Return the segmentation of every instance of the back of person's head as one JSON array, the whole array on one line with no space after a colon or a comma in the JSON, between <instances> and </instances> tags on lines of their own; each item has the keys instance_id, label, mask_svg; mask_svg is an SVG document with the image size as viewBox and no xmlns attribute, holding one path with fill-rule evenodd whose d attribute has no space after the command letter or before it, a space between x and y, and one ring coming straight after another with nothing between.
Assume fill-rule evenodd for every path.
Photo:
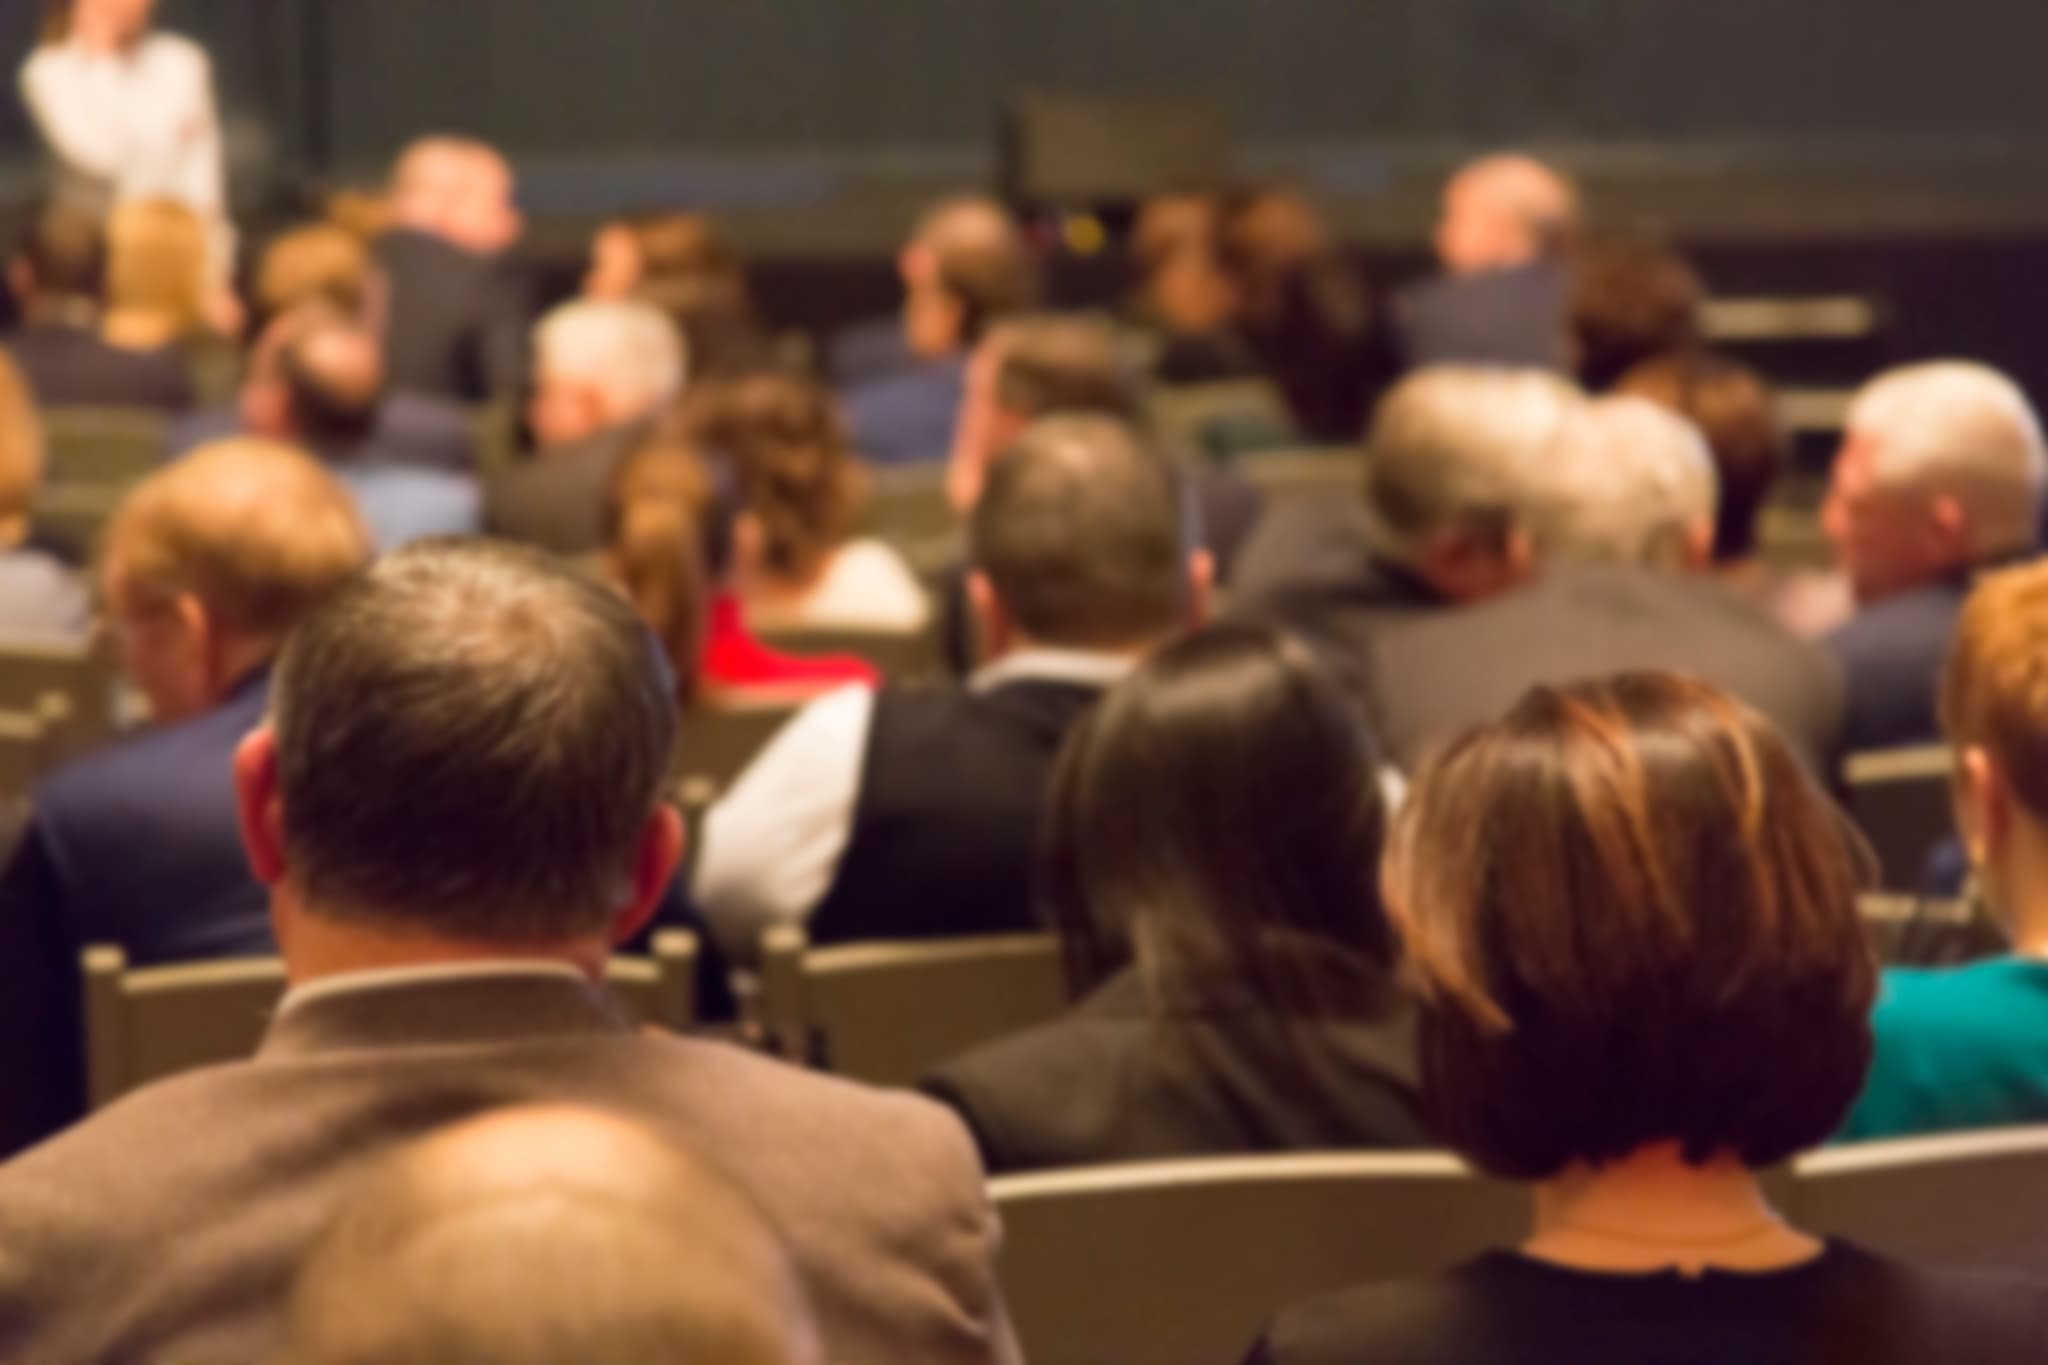
<instances>
[{"instance_id":1,"label":"back of person's head","mask_svg":"<svg viewBox=\"0 0 2048 1365\"><path fill-rule=\"evenodd\" d=\"M998 318L1030 308L1038 297L1037 267L1026 238L1013 217L995 200L980 196L962 196L941 201L923 214L899 262L906 289L905 318L907 338L914 352L926 355L945 354L976 341Z\"/></svg>"},{"instance_id":2,"label":"back of person's head","mask_svg":"<svg viewBox=\"0 0 2048 1365\"><path fill-rule=\"evenodd\" d=\"M38 212L20 241L9 279L17 295L32 312L37 304L83 303L96 306L102 295L107 267L106 235L100 222L91 216L60 205Z\"/></svg>"},{"instance_id":3,"label":"back of person's head","mask_svg":"<svg viewBox=\"0 0 2048 1365\"><path fill-rule=\"evenodd\" d=\"M272 686L272 717L283 881L296 905L315 918L421 939L518 948L611 936L635 878L675 741L676 706L645 627L626 601L600 581L538 552L488 540L415 542L348 582L302 622L282 654Z\"/></svg>"},{"instance_id":4,"label":"back of person's head","mask_svg":"<svg viewBox=\"0 0 2048 1365\"><path fill-rule=\"evenodd\" d=\"M1036 644L1087 649L1133 649L1153 644L1184 627L1200 608L1191 598L1189 547L1196 543L1178 478L1169 463L1129 425L1100 416L1058 416L1035 423L996 460L971 519L969 535L974 592L986 632Z\"/></svg>"},{"instance_id":5,"label":"back of person's head","mask_svg":"<svg viewBox=\"0 0 2048 1365\"><path fill-rule=\"evenodd\" d=\"M386 1158L354 1187L300 1269L282 1323L279 1365L812 1365L821 1358L816 1330L792 1261L760 1213L716 1171L656 1133L622 1118L594 1111L538 1108L502 1111L442 1130Z\"/></svg>"},{"instance_id":6,"label":"back of person's head","mask_svg":"<svg viewBox=\"0 0 2048 1365\"><path fill-rule=\"evenodd\" d=\"M1988 366L1959 360L1904 366L1881 375L1859 392L1848 413L1844 444L1835 464L1825 520L1859 596L1867 600L1939 580L1963 568L2030 550L2039 543L2039 510L2048 464L2040 422L2026 396L2012 380Z\"/></svg>"},{"instance_id":7,"label":"back of person's head","mask_svg":"<svg viewBox=\"0 0 2048 1365\"><path fill-rule=\"evenodd\" d=\"M378 337L367 328L343 316L316 309L294 324L277 346L275 360L295 436L321 450L343 450L368 438L377 425L384 384L384 359Z\"/></svg>"},{"instance_id":8,"label":"back of person's head","mask_svg":"<svg viewBox=\"0 0 2048 1365\"><path fill-rule=\"evenodd\" d=\"M593 241L591 265L584 279L583 296L599 300L633 299L653 305L670 317L685 340L693 371L699 376L747 373L768 366L773 349L755 314L745 263L713 219L697 212L659 212L633 216L606 224Z\"/></svg>"},{"instance_id":9,"label":"back of person's head","mask_svg":"<svg viewBox=\"0 0 2048 1365\"><path fill-rule=\"evenodd\" d=\"M694 388L683 418L696 443L729 459L737 475L745 511L744 542L757 542L742 554L772 574L803 577L817 569L851 534L865 490L865 475L852 450L832 393L815 380L785 372L765 371Z\"/></svg>"},{"instance_id":10,"label":"back of person's head","mask_svg":"<svg viewBox=\"0 0 2048 1365\"><path fill-rule=\"evenodd\" d=\"M1367 437L1365 504L1379 553L1423 576L1442 594L1460 600L1482 597L1512 585L1527 568L1526 511L1542 458L1567 420L1586 400L1571 384L1541 371L1446 366L1423 370L1402 381L1382 399Z\"/></svg>"},{"instance_id":11,"label":"back of person's head","mask_svg":"<svg viewBox=\"0 0 2048 1365\"><path fill-rule=\"evenodd\" d=\"M1569 307L1570 323L1580 378L1588 389L1597 392L1609 388L1629 370L1652 357L1697 346L1702 334L1701 310L1706 298L1706 285L1691 263L1667 242L1641 234L1602 233L1587 238L1573 251Z\"/></svg>"},{"instance_id":12,"label":"back of person's head","mask_svg":"<svg viewBox=\"0 0 2048 1365\"><path fill-rule=\"evenodd\" d=\"M1548 1179L1575 1165L1612 1162L1652 1144L1675 1141L1694 1165L1728 1155L1761 1169L1828 1139L1858 1092L1869 1060L1876 973L1856 906L1860 849L1835 807L1761 717L1705 684L1667 674L1634 674L1529 693L1502 719L1476 728L1432 757L1419 772L1393 827L1383 885L1424 1005L1422 1052L1425 1104L1442 1139L1486 1170L1515 1179Z\"/></svg>"},{"instance_id":13,"label":"back of person's head","mask_svg":"<svg viewBox=\"0 0 2048 1365\"><path fill-rule=\"evenodd\" d=\"M370 301L372 267L368 250L361 237L333 223L310 223L286 231L267 246L258 263L255 287L256 306L261 316L274 317L306 305L319 305L352 315L361 313Z\"/></svg>"},{"instance_id":14,"label":"back of person's head","mask_svg":"<svg viewBox=\"0 0 2048 1365\"><path fill-rule=\"evenodd\" d=\"M675 679L678 701L686 705L698 695L709 596L728 571L732 537L709 469L692 445L660 434L629 454L616 471L607 497L605 571L657 639Z\"/></svg>"},{"instance_id":15,"label":"back of person's head","mask_svg":"<svg viewBox=\"0 0 2048 1365\"><path fill-rule=\"evenodd\" d=\"M416 140L402 152L394 168L390 190L391 221L396 226L437 236L476 254L491 255L509 248L516 240L523 225L514 201L515 183L512 168L500 151L477 139L436 135Z\"/></svg>"},{"instance_id":16,"label":"back of person's head","mask_svg":"<svg viewBox=\"0 0 2048 1365\"><path fill-rule=\"evenodd\" d=\"M205 324L208 259L206 229L194 211L174 199L160 198L133 200L117 207L109 220L106 302L110 310L151 317L176 336L200 331Z\"/></svg>"},{"instance_id":17,"label":"back of person's head","mask_svg":"<svg viewBox=\"0 0 2048 1365\"><path fill-rule=\"evenodd\" d=\"M18 546L28 533L32 503L41 483L45 457L43 435L37 408L25 377L4 351L0 351L0 551Z\"/></svg>"},{"instance_id":18,"label":"back of person's head","mask_svg":"<svg viewBox=\"0 0 2048 1365\"><path fill-rule=\"evenodd\" d=\"M577 441L605 429L646 418L682 393L688 367L682 341L672 321L653 306L641 302L574 300L548 313L535 328L535 392L531 417L535 432L546 445Z\"/></svg>"},{"instance_id":19,"label":"back of person's head","mask_svg":"<svg viewBox=\"0 0 2048 1365\"><path fill-rule=\"evenodd\" d=\"M1686 420L1644 398L1608 397L1582 404L1565 420L1537 467L1528 504L1528 522L1538 564L1611 564L1670 570L1702 568L1710 561L1718 491L1712 458L1700 433Z\"/></svg>"},{"instance_id":20,"label":"back of person's head","mask_svg":"<svg viewBox=\"0 0 2048 1365\"><path fill-rule=\"evenodd\" d=\"M1464 165L1447 184L1434 242L1441 264L1452 274L1465 275L1515 267L1563 253L1572 244L1580 225L1580 207L1577 189L1559 170L1522 153L1494 153Z\"/></svg>"},{"instance_id":21,"label":"back of person's head","mask_svg":"<svg viewBox=\"0 0 2048 1365\"><path fill-rule=\"evenodd\" d=\"M1615 386L1614 393L1650 399L1694 424L1705 440L1716 469L1720 491L1713 550L1716 562L1730 563L1748 559L1757 552L1759 517L1790 455L1789 439L1779 416L1771 387L1761 375L1741 362L1710 352L1695 350L1653 358L1629 371Z\"/></svg>"},{"instance_id":22,"label":"back of person's head","mask_svg":"<svg viewBox=\"0 0 2048 1365\"><path fill-rule=\"evenodd\" d=\"M988 341L997 356L994 377L994 398L1002 408L1025 422L1050 415L1090 413L1136 422L1141 412L1138 382L1120 349L1112 326L1100 319L1079 315L1048 314L1006 322Z\"/></svg>"},{"instance_id":23,"label":"back of person's head","mask_svg":"<svg viewBox=\"0 0 2048 1365\"><path fill-rule=\"evenodd\" d=\"M1227 274L1236 321L1248 332L1285 354L1321 345L1332 337L1362 337L1370 316L1370 300L1363 280L1339 245L1322 211L1302 190L1286 185L1256 185L1224 196L1218 228L1219 261Z\"/></svg>"},{"instance_id":24,"label":"back of person's head","mask_svg":"<svg viewBox=\"0 0 2048 1365\"><path fill-rule=\"evenodd\" d=\"M1080 984L1133 954L1155 1005L1165 1008L1246 993L1282 1013L1353 1014L1372 1005L1395 953L1376 887L1385 816L1376 749L1361 716L1304 646L1264 625L1224 624L1160 649L1090 711L1066 742L1051 784L1045 845L1046 893Z\"/></svg>"}]
</instances>

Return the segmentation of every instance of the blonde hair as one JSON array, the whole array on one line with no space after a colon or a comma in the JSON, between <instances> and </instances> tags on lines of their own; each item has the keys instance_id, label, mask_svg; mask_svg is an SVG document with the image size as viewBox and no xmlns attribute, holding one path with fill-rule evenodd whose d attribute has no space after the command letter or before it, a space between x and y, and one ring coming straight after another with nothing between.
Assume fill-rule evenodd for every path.
<instances>
[{"instance_id":1,"label":"blonde hair","mask_svg":"<svg viewBox=\"0 0 2048 1365\"><path fill-rule=\"evenodd\" d=\"M107 310L152 314L164 320L175 336L196 332L204 328L208 267L208 241L205 226L190 208L169 198L135 200L117 207L108 221Z\"/></svg>"},{"instance_id":2,"label":"blonde hair","mask_svg":"<svg viewBox=\"0 0 2048 1365\"><path fill-rule=\"evenodd\" d=\"M258 308L264 316L276 316L308 303L324 304L352 315L362 309L368 293L371 266L369 254L361 238L333 223L313 223L294 228L272 241L263 254L259 264L255 289Z\"/></svg>"},{"instance_id":3,"label":"blonde hair","mask_svg":"<svg viewBox=\"0 0 2048 1365\"><path fill-rule=\"evenodd\" d=\"M2048 818L2048 562L2036 562L1983 577L1965 603L1945 666L1940 699L1941 723L1947 741L1957 749L1979 745L1989 751L2026 809Z\"/></svg>"},{"instance_id":4,"label":"blonde hair","mask_svg":"<svg viewBox=\"0 0 2048 1365\"><path fill-rule=\"evenodd\" d=\"M257 439L236 439L212 443L145 479L122 503L108 529L107 545L126 592L162 604L187 594L196 596L227 629L252 638L282 638L303 616L369 561L372 544L350 493L315 460L291 446Z\"/></svg>"},{"instance_id":5,"label":"blonde hair","mask_svg":"<svg viewBox=\"0 0 2048 1365\"><path fill-rule=\"evenodd\" d=\"M43 438L39 416L28 384L19 369L4 352L0 352L0 548L18 542L25 530L31 502L41 480L44 460Z\"/></svg>"}]
</instances>

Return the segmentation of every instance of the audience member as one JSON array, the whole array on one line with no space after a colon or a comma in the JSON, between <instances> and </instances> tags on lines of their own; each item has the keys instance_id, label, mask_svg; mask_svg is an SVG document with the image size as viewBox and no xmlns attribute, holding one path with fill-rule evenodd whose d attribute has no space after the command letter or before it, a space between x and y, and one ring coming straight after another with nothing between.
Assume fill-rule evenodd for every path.
<instances>
[{"instance_id":1,"label":"audience member","mask_svg":"<svg viewBox=\"0 0 2048 1365\"><path fill-rule=\"evenodd\" d=\"M1165 385L1198 384L1257 377L1261 366L1237 326L1240 303L1237 286L1222 255L1220 197L1207 193L1174 193L1152 197L1141 208L1131 234L1131 253L1139 281L1131 307L1132 319L1157 347L1149 368L1152 376Z\"/></svg>"},{"instance_id":2,"label":"audience member","mask_svg":"<svg viewBox=\"0 0 2048 1365\"><path fill-rule=\"evenodd\" d=\"M1980 891L2010 934L2013 953L1960 967L1887 970L1874 1018L1876 1052L1866 1087L1845 1128L1845 1136L1861 1139L2040 1122L2048 1118L2048 991L2048 788L2040 757L2048 753L2048 564L2037 563L1984 577L1961 610L1941 690L1942 733L1956 754L1954 810Z\"/></svg>"},{"instance_id":3,"label":"audience member","mask_svg":"<svg viewBox=\"0 0 2048 1365\"><path fill-rule=\"evenodd\" d=\"M807 1073L735 1047L635 1027L600 987L608 952L648 920L683 849L682 818L661 801L678 721L642 623L613 591L536 551L472 540L409 546L356 578L298 626L280 659L268 720L237 748L233 786L251 867L266 886L291 987L256 1058L189 1074L143 1090L0 1171L0 1358L25 1361L265 1359L283 1321L285 1286L366 1164L419 1136L489 1110L541 1101L596 1106L645 1122L724 1171L791 1250L831 1359L855 1365L1016 1360L992 1266L998 1235L969 1137L939 1106Z\"/></svg>"},{"instance_id":4,"label":"audience member","mask_svg":"<svg viewBox=\"0 0 2048 1365\"><path fill-rule=\"evenodd\" d=\"M273 951L266 900L241 851L229 772L234 747L262 718L271 684L271 662L293 625L365 562L370 548L351 498L317 463L289 449L247 440L210 447L149 477L124 501L107 531L103 589L128 678L148 702L156 728L61 768L34 790L32 819L0 882L0 1152L13 1152L47 1135L84 1112L79 955L87 944L118 944L137 966ZM20 1350L0 1354L21 1359L95 1358L92 1352Z\"/></svg>"},{"instance_id":5,"label":"audience member","mask_svg":"<svg viewBox=\"0 0 2048 1365\"><path fill-rule=\"evenodd\" d=\"M941 461L951 445L969 350L994 320L1032 306L1037 290L1035 267L1023 235L1007 211L990 199L968 197L944 201L926 214L898 261L905 293L895 356L886 363L857 359L851 364L871 376L854 381L842 378L847 414L855 448L880 465ZM871 342L857 342L839 352L844 366L848 350L881 350Z\"/></svg>"},{"instance_id":6,"label":"audience member","mask_svg":"<svg viewBox=\"0 0 2048 1365\"><path fill-rule=\"evenodd\" d=\"M1702 337L1701 309L1706 297L1706 285L1691 264L1671 246L1653 237L1608 233L1587 238L1572 254L1569 310L1574 358L1579 378L1590 392L1605 392L1636 366L1655 357L1694 349Z\"/></svg>"},{"instance_id":7,"label":"audience member","mask_svg":"<svg viewBox=\"0 0 2048 1365\"><path fill-rule=\"evenodd\" d=\"M1372 701L1377 732L1401 767L1412 767L1431 745L1505 709L1529 687L1638 668L1672 669L1711 681L1764 712L1815 775L1832 775L1840 749L1843 682L1824 650L1796 638L1710 573L1717 490L1711 458L1695 428L1643 399L1609 398L1583 405L1567 418L1540 459L1518 516L1536 572L1528 584L1457 611L1410 615L1366 636L1364 653L1348 659Z\"/></svg>"},{"instance_id":8,"label":"audience member","mask_svg":"<svg viewBox=\"0 0 2048 1365\"><path fill-rule=\"evenodd\" d=\"M1163 649L1105 697L1068 738L1052 779L1046 834L1046 901L1087 998L1066 1016L953 1061L924 1086L965 1116L991 1172L1202 1154L1429 1145L1417 1111L1413 1011L1393 982L1394 945L1376 892L1377 863L1385 816L1374 747L1358 715L1303 647L1261 626L1224 626Z\"/></svg>"},{"instance_id":9,"label":"audience member","mask_svg":"<svg viewBox=\"0 0 2048 1365\"><path fill-rule=\"evenodd\" d=\"M197 217L180 203L167 199L136 200L117 209L108 223L107 305L100 325L103 338L112 346L143 354L185 354L210 339L203 227Z\"/></svg>"},{"instance_id":10,"label":"audience member","mask_svg":"<svg viewBox=\"0 0 2048 1365\"><path fill-rule=\"evenodd\" d=\"M414 143L400 156L392 180L389 227L374 243L373 252L390 289L386 332L387 362L394 389L469 402L511 398L525 382L529 300L508 256L524 230L515 202L513 172L502 156L485 143L433 136Z\"/></svg>"},{"instance_id":11,"label":"audience member","mask_svg":"<svg viewBox=\"0 0 2048 1365\"><path fill-rule=\"evenodd\" d=\"M36 216L9 266L8 281L21 312L23 326L4 342L43 408L108 407L182 411L194 402L192 375L182 355L170 347L139 351L110 344L98 334L106 266L105 238L98 222L74 210L56 208Z\"/></svg>"},{"instance_id":12,"label":"audience member","mask_svg":"<svg viewBox=\"0 0 2048 1365\"><path fill-rule=\"evenodd\" d=\"M590 267L583 282L583 297L601 301L636 300L652 304L668 314L685 340L694 373L701 378L744 374L773 365L774 348L756 316L742 259L707 215L696 213L654 213L608 223L593 240Z\"/></svg>"},{"instance_id":13,"label":"audience member","mask_svg":"<svg viewBox=\"0 0 2048 1365\"><path fill-rule=\"evenodd\" d=\"M1563 259L1580 229L1578 191L1559 171L1525 155L1500 152L1466 164L1446 185L1434 243L1443 274L1404 290L1393 305L1402 360L1410 367L1486 364L1570 372L1567 314L1568 281Z\"/></svg>"},{"instance_id":14,"label":"audience member","mask_svg":"<svg viewBox=\"0 0 2048 1365\"><path fill-rule=\"evenodd\" d=\"M85 638L91 625L91 604L87 591L61 559L37 543L34 531L33 504L42 476L44 449L38 414L23 377L4 353L0 353L0 640L75 642Z\"/></svg>"},{"instance_id":15,"label":"audience member","mask_svg":"<svg viewBox=\"0 0 2048 1365\"><path fill-rule=\"evenodd\" d=\"M1890 371L1865 386L1851 406L1822 519L1858 605L1856 615L1828 638L1848 681L1847 744L1855 752L1931 742L1937 735L1936 686L1961 607L1977 571L2035 553L2039 543L2039 509L2048 471L2039 421L2027 398L2009 378L1983 365L1938 361Z\"/></svg>"},{"instance_id":16,"label":"audience member","mask_svg":"<svg viewBox=\"0 0 2048 1365\"><path fill-rule=\"evenodd\" d=\"M822 1361L816 1329L789 1255L757 1212L720 1173L650 1129L603 1112L565 1108L503 1111L428 1136L387 1160L350 1191L296 1278L276 1360L304 1365L803 1365Z\"/></svg>"},{"instance_id":17,"label":"audience member","mask_svg":"<svg viewBox=\"0 0 2048 1365\"><path fill-rule=\"evenodd\" d=\"M708 815L694 898L731 953L750 952L761 931L778 924L804 924L815 942L1013 932L1037 926L1030 871L1047 777L1060 742L1079 716L1144 654L1203 615L1209 575L1206 553L1192 553L1171 467L1126 426L1102 417L1046 419L1028 430L995 465L972 517L970 596L987 662L967 688L848 689L814 703L789 724Z\"/></svg>"},{"instance_id":18,"label":"audience member","mask_svg":"<svg viewBox=\"0 0 2048 1365\"><path fill-rule=\"evenodd\" d=\"M1758 1174L1825 1140L1854 1096L1869 1057L1874 970L1856 908L1857 867L1837 812L1760 716L1702 684L1661 673L1531 691L1505 717L1470 732L1424 768L1394 824L1384 884L1421 996L1424 1103L1441 1138L1487 1173L1535 1185L1535 1223L1527 1242L1433 1277L1354 1290L1285 1311L1250 1356L1262 1365L1682 1360L1767 1365L2033 1360L2048 1322L2048 1291L2022 1279L1916 1270L1799 1229L1772 1208Z\"/></svg>"},{"instance_id":19,"label":"audience member","mask_svg":"<svg viewBox=\"0 0 2048 1365\"><path fill-rule=\"evenodd\" d=\"M487 521L494 532L567 554L589 553L602 547L605 497L621 461L649 438L661 413L683 393L687 359L678 332L660 311L644 303L572 301L552 310L535 328L533 389L528 420L539 447L533 458L494 474L487 484Z\"/></svg>"},{"instance_id":20,"label":"audience member","mask_svg":"<svg viewBox=\"0 0 2048 1365\"><path fill-rule=\"evenodd\" d=\"M867 493L867 473L852 450L830 392L814 381L781 372L766 371L693 390L684 418L696 444L732 462L743 507L735 528L734 581L751 629L802 627L910 632L923 629L931 615L925 591L896 550L878 539L854 536L854 526Z\"/></svg>"},{"instance_id":21,"label":"audience member","mask_svg":"<svg viewBox=\"0 0 2048 1365\"><path fill-rule=\"evenodd\" d=\"M291 228L267 244L258 262L254 287L258 320L264 325L286 313L308 305L319 305L350 316L363 318L370 327L381 331L386 310L385 287L363 238L332 223L314 222Z\"/></svg>"}]
</instances>

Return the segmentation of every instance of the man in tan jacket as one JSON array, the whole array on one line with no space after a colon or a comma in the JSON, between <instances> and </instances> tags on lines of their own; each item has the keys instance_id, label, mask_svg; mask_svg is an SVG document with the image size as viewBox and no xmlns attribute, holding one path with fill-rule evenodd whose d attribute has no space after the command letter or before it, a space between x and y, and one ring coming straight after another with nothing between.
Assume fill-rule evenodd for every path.
<instances>
[{"instance_id":1,"label":"man in tan jacket","mask_svg":"<svg viewBox=\"0 0 2048 1365\"><path fill-rule=\"evenodd\" d=\"M999 1233L967 1134L936 1107L796 1070L729 1046L633 1030L597 986L609 950L645 925L682 851L680 820L658 800L676 730L672 696L645 632L622 599L538 554L483 542L425 543L387 558L304 621L277 666L269 722L243 741L233 774L250 865L271 890L276 931L293 985L256 1057L147 1088L0 1170L0 1361L41 1363L131 1360L245 1361L268 1357L292 1275L350 1180L392 1148L447 1124L507 1105L548 1102L598 1106L636 1118L725 1171L790 1249L834 1365L1012 1362L1017 1356L992 1272Z\"/></svg>"}]
</instances>

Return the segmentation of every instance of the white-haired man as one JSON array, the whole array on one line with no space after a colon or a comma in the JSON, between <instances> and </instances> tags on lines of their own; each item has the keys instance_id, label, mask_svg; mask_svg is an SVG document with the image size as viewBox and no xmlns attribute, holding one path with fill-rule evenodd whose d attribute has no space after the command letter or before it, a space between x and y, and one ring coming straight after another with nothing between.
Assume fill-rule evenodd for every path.
<instances>
[{"instance_id":1,"label":"white-haired man","mask_svg":"<svg viewBox=\"0 0 2048 1365\"><path fill-rule=\"evenodd\" d=\"M534 458L499 474L488 491L487 522L495 533L573 555L593 551L602 545L604 513L612 478L620 462L647 438L655 418L683 392L687 367L683 341L672 322L660 310L640 302L579 300L560 306L541 321L534 333L533 393L527 417L540 449Z\"/></svg>"},{"instance_id":2,"label":"white-haired man","mask_svg":"<svg viewBox=\"0 0 2048 1365\"><path fill-rule=\"evenodd\" d=\"M1975 363L1944 361L1899 368L1881 375L1860 392L1851 407L1822 520L1859 606L1857 615L1828 639L1846 675L1848 690L1847 740L1853 751L1931 742L1938 733L1935 703L1938 677L1964 600L1978 571L2030 555L2040 546L2040 508L2048 462L2037 414L2016 384L1995 370Z\"/></svg>"}]
</instances>

